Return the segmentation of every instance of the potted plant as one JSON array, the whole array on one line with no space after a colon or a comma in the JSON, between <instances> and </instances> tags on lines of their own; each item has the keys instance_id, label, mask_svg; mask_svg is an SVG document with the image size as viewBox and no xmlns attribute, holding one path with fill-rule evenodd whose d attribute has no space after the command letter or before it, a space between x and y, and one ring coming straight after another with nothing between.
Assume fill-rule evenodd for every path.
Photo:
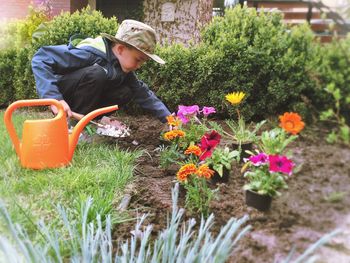
<instances>
[{"instance_id":1,"label":"potted plant","mask_svg":"<svg viewBox=\"0 0 350 263\"><path fill-rule=\"evenodd\" d=\"M232 167L231 165L234 160L236 160L239 155L239 151L235 150L231 151L228 147L223 147L225 148L216 147L209 159L208 157L205 162L207 163L209 167L215 171L214 176L213 174L212 180L215 182L227 182L229 177L229 171L230 173Z\"/></svg>"},{"instance_id":2,"label":"potted plant","mask_svg":"<svg viewBox=\"0 0 350 263\"><path fill-rule=\"evenodd\" d=\"M266 211L270 209L272 198L280 195L279 190L288 188L286 181L292 174L294 164L288 157L281 155L269 155L265 153L261 153L249 157L248 161L242 170L245 171L244 176L248 181L244 186L246 200L246 204L261 211Z\"/></svg>"}]
</instances>

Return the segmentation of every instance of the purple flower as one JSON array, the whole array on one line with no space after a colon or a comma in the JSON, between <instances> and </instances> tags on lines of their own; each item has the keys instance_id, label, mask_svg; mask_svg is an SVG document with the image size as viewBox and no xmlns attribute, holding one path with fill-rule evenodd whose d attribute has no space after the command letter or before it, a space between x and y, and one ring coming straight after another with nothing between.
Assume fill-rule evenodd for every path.
<instances>
[{"instance_id":1,"label":"purple flower","mask_svg":"<svg viewBox=\"0 0 350 263\"><path fill-rule=\"evenodd\" d=\"M203 115L206 117L210 114L215 113L216 113L216 111L214 107L208 107L204 106L202 110Z\"/></svg>"},{"instance_id":2,"label":"purple flower","mask_svg":"<svg viewBox=\"0 0 350 263\"><path fill-rule=\"evenodd\" d=\"M196 116L198 112L199 114L199 107L198 105L194 105L190 106L179 105L178 108L177 116L179 117L182 122L182 123L186 124L189 120L189 118L187 117Z\"/></svg>"},{"instance_id":3,"label":"purple flower","mask_svg":"<svg viewBox=\"0 0 350 263\"><path fill-rule=\"evenodd\" d=\"M252 156L251 156L247 159L255 166L259 166L263 164L266 164L269 160L269 156L264 153L259 153L259 154Z\"/></svg>"},{"instance_id":4,"label":"purple flower","mask_svg":"<svg viewBox=\"0 0 350 263\"><path fill-rule=\"evenodd\" d=\"M290 175L292 174L292 171L294 164L292 161L285 156L273 155L269 155L269 163L270 161L269 170L271 172L279 172Z\"/></svg>"}]
</instances>

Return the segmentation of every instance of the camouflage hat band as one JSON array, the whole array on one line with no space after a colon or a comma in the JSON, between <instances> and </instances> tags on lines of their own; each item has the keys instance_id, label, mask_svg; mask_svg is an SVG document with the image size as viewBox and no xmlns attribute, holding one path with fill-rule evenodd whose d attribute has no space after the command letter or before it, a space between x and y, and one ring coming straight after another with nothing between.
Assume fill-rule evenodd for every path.
<instances>
[{"instance_id":1,"label":"camouflage hat band","mask_svg":"<svg viewBox=\"0 0 350 263\"><path fill-rule=\"evenodd\" d=\"M163 59L158 56L154 54L154 52L156 45L156 35L154 29L147 25L138 21L132 20L124 20L119 27L115 37L106 33L102 33L101 35L112 41L132 46L143 53L150 58L157 62L161 64L165 63Z\"/></svg>"}]
</instances>

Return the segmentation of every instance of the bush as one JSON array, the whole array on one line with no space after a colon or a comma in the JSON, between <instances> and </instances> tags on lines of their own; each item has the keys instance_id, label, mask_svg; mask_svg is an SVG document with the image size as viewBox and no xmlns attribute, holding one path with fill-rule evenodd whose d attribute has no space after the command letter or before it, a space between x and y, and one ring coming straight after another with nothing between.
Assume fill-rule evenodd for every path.
<instances>
[{"instance_id":1,"label":"bush","mask_svg":"<svg viewBox=\"0 0 350 263\"><path fill-rule=\"evenodd\" d=\"M82 11L77 11L71 14L67 12L53 18L50 22L45 25L44 29L41 33L39 38L33 39L33 48L37 49L42 46L51 45L68 44L69 39L72 35L77 34L88 37L95 37L103 32L108 33L114 35L118 27L117 21L115 17L109 18L103 17L102 13L98 11L92 10L88 7L81 10Z\"/></svg>"},{"instance_id":2,"label":"bush","mask_svg":"<svg viewBox=\"0 0 350 263\"><path fill-rule=\"evenodd\" d=\"M346 39L339 40L335 40L332 42L323 46L319 46L317 50L318 54L314 62L314 76L317 80L318 87L319 91L318 96L322 95L317 106L318 109L323 110L333 106L335 104L335 100L329 94L326 90L330 85L339 90L341 95L339 102L340 103L339 107L344 116L350 116L350 109L349 104L346 100L350 95L350 56L349 52L350 48L350 35L348 35ZM346 120L350 123L350 117Z\"/></svg>"},{"instance_id":3,"label":"bush","mask_svg":"<svg viewBox=\"0 0 350 263\"><path fill-rule=\"evenodd\" d=\"M34 7L30 6L29 9L29 15L23 20L19 20L16 24L16 33L15 44L16 48L21 48L26 46L29 47L32 41L32 35L33 33L40 24L45 22L49 20L49 17L44 9L40 8L35 9Z\"/></svg>"},{"instance_id":4,"label":"bush","mask_svg":"<svg viewBox=\"0 0 350 263\"><path fill-rule=\"evenodd\" d=\"M173 110L179 102L186 104L213 105L226 115L232 116L236 114L226 108L224 102L224 94L235 91L244 91L247 95L247 102L242 108L242 112L247 119L259 119L292 109L293 105L300 103L302 94L307 95L307 91L314 88L314 84L307 74L309 60L313 59L314 53L312 47L313 34L307 25L295 28L291 31L282 23L280 15L275 13L262 13L258 15L254 9L237 7L233 9L228 9L224 17L216 17L202 32L203 44L186 48L176 45L168 46L161 50L160 54L168 62L164 67L152 66L147 67L141 73L154 87L158 94Z\"/></svg>"},{"instance_id":5,"label":"bush","mask_svg":"<svg viewBox=\"0 0 350 263\"><path fill-rule=\"evenodd\" d=\"M13 74L14 70L14 62L16 54L16 51L12 49L8 49L10 50L0 52L0 77L1 75L0 82L0 107L7 106L8 102L13 100L14 96Z\"/></svg>"},{"instance_id":6,"label":"bush","mask_svg":"<svg viewBox=\"0 0 350 263\"><path fill-rule=\"evenodd\" d=\"M16 21L0 21L0 32L1 36L0 41L0 52L6 51L6 50L15 48L14 47L14 43L16 38L17 25Z\"/></svg>"}]
</instances>

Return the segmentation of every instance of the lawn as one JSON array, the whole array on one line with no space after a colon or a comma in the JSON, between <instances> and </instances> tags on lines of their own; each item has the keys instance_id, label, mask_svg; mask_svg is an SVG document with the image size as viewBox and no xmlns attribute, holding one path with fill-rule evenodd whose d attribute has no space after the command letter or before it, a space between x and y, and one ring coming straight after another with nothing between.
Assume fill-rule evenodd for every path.
<instances>
[{"instance_id":1,"label":"lawn","mask_svg":"<svg viewBox=\"0 0 350 263\"><path fill-rule=\"evenodd\" d=\"M6 205L13 220L25 226L30 232L34 233L36 227L34 223L41 217L53 226L57 223L56 205L59 204L72 210L78 217L81 210L81 204L91 197L93 201L89 216L92 220L98 212L103 219L107 214L112 214L112 222L116 223L125 220L124 216L118 213L113 208L122 196L125 186L131 182L135 159L140 155L142 151L121 151L116 145L96 144L79 143L75 151L71 165L59 169L33 170L21 168L12 144L2 121L1 123L0 134L2 141L0 152L0 198ZM23 121L27 119L42 118L42 113L28 112L15 112L13 119L16 128L20 134ZM4 112L0 112L0 118L3 119Z\"/></svg>"}]
</instances>

